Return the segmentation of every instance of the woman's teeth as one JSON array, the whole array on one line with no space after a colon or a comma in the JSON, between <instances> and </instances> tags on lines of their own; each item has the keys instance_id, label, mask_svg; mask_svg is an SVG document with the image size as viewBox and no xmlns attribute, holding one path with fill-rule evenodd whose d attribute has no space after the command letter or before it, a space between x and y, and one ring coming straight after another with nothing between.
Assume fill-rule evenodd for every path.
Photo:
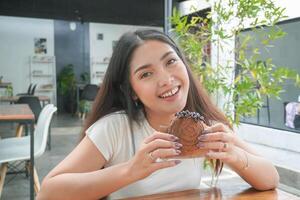
<instances>
[{"instance_id":1,"label":"woman's teeth","mask_svg":"<svg viewBox=\"0 0 300 200\"><path fill-rule=\"evenodd\" d=\"M172 96L178 92L179 88L180 87L177 87L173 89L172 90L165 93L160 96L162 98L164 98Z\"/></svg>"}]
</instances>

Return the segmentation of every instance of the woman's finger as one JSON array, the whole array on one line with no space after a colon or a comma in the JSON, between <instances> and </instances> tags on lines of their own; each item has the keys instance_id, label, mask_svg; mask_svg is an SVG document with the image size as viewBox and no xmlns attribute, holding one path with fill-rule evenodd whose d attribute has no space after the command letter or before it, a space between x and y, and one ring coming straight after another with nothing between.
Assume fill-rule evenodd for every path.
<instances>
[{"instance_id":1,"label":"woman's finger","mask_svg":"<svg viewBox=\"0 0 300 200\"><path fill-rule=\"evenodd\" d=\"M232 132L230 128L227 126L221 123L217 123L211 126L212 127L207 128L204 130L204 134L216 132Z\"/></svg>"},{"instance_id":2,"label":"woman's finger","mask_svg":"<svg viewBox=\"0 0 300 200\"><path fill-rule=\"evenodd\" d=\"M182 146L183 145L177 142L164 140L165 139L156 139L152 141L144 146L143 151L146 152L152 152L157 149L163 148L167 148L180 149Z\"/></svg>"},{"instance_id":3,"label":"woman's finger","mask_svg":"<svg viewBox=\"0 0 300 200\"><path fill-rule=\"evenodd\" d=\"M226 151L230 151L231 149L231 144L226 142L200 142L196 145L201 149L209 149L213 150Z\"/></svg>"},{"instance_id":4,"label":"woman's finger","mask_svg":"<svg viewBox=\"0 0 300 200\"><path fill-rule=\"evenodd\" d=\"M233 161L233 158L229 153L225 152L219 152L209 151L206 155L207 158L212 159L219 159L224 162L231 162L232 159Z\"/></svg>"},{"instance_id":5,"label":"woman's finger","mask_svg":"<svg viewBox=\"0 0 300 200\"><path fill-rule=\"evenodd\" d=\"M178 164L182 162L179 160L170 160L166 161L156 162L151 165L151 169L154 171L156 171L160 169L171 167L178 165Z\"/></svg>"},{"instance_id":6,"label":"woman's finger","mask_svg":"<svg viewBox=\"0 0 300 200\"><path fill-rule=\"evenodd\" d=\"M202 135L198 137L199 142L210 141L220 141L230 143L233 141L233 134L229 134L225 132L213 132L215 133L210 133Z\"/></svg>"},{"instance_id":7,"label":"woman's finger","mask_svg":"<svg viewBox=\"0 0 300 200\"><path fill-rule=\"evenodd\" d=\"M151 152L152 157L156 159L159 158L170 158L176 156L178 156L181 152L181 151L177 149L170 148L168 149L158 149Z\"/></svg>"},{"instance_id":8,"label":"woman's finger","mask_svg":"<svg viewBox=\"0 0 300 200\"><path fill-rule=\"evenodd\" d=\"M157 139L162 139L170 141L176 141L179 139L175 136L170 134L159 132L154 132L151 136L147 137L144 141L145 144L147 144Z\"/></svg>"}]
</instances>

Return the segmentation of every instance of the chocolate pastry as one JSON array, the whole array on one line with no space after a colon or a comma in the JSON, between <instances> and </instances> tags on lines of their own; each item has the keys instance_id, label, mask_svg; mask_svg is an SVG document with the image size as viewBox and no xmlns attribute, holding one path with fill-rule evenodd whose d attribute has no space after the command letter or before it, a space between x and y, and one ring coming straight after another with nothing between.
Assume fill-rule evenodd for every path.
<instances>
[{"instance_id":1,"label":"chocolate pastry","mask_svg":"<svg viewBox=\"0 0 300 200\"><path fill-rule=\"evenodd\" d=\"M181 153L177 158L188 158L199 157L204 156L204 155L207 151L208 150L199 149L199 147L197 147L198 139L198 138L202 133L204 129L205 124L204 123L204 117L199 114L200 113L187 111L183 111L176 113L176 117L173 121L171 125L168 130L168 133L176 136L180 139L179 140L178 142L182 144Z\"/></svg>"}]
</instances>

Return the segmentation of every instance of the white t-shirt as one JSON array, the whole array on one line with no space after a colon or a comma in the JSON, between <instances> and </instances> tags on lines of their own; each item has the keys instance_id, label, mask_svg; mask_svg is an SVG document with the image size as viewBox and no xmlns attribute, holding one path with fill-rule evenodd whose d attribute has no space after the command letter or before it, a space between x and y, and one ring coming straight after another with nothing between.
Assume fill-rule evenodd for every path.
<instances>
[{"instance_id":1,"label":"white t-shirt","mask_svg":"<svg viewBox=\"0 0 300 200\"><path fill-rule=\"evenodd\" d=\"M115 199L161 193L199 188L201 176L203 169L203 158L196 158L194 159L182 159L181 163L174 167L159 170L144 179L131 184L120 189L114 193L110 194L109 199ZM127 161L132 158L133 152L131 132L127 115L123 112L119 111L108 115L95 122L86 132L88 136L103 155L107 161L105 167L109 167ZM139 127L135 122L133 125L133 129L135 148L137 151L140 145L146 137L150 136L155 131L149 124L145 117Z\"/></svg>"}]
</instances>

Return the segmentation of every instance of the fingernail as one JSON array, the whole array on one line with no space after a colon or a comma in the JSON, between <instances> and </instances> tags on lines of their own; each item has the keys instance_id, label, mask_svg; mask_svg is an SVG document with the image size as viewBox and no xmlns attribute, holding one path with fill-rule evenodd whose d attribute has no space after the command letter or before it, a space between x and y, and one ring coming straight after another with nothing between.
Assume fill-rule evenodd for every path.
<instances>
[{"instance_id":1,"label":"fingernail","mask_svg":"<svg viewBox=\"0 0 300 200\"><path fill-rule=\"evenodd\" d=\"M183 145L177 142L175 144L175 149L178 149L182 147Z\"/></svg>"},{"instance_id":2,"label":"fingernail","mask_svg":"<svg viewBox=\"0 0 300 200\"><path fill-rule=\"evenodd\" d=\"M182 152L179 150L177 150L175 151L176 155L178 155Z\"/></svg>"},{"instance_id":3,"label":"fingernail","mask_svg":"<svg viewBox=\"0 0 300 200\"><path fill-rule=\"evenodd\" d=\"M174 141L178 141L179 139L179 138L173 135L171 135L171 140Z\"/></svg>"},{"instance_id":4,"label":"fingernail","mask_svg":"<svg viewBox=\"0 0 300 200\"><path fill-rule=\"evenodd\" d=\"M209 131L208 129L204 129L202 132L202 134L206 134L210 132Z\"/></svg>"},{"instance_id":5,"label":"fingernail","mask_svg":"<svg viewBox=\"0 0 300 200\"><path fill-rule=\"evenodd\" d=\"M178 164L181 163L181 160L175 160L175 162L174 160L176 166Z\"/></svg>"}]
</instances>

